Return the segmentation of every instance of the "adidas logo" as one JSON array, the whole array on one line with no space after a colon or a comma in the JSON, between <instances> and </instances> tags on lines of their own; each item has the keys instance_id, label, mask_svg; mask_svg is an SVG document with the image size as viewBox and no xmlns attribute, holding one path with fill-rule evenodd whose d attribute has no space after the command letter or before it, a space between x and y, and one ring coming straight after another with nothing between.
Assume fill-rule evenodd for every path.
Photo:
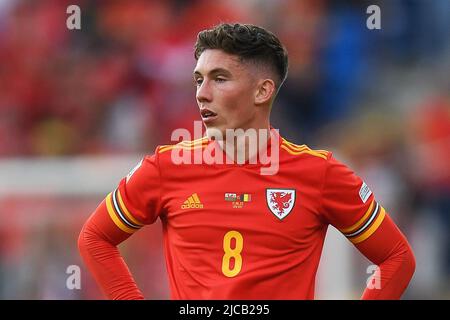
<instances>
[{"instance_id":1,"label":"adidas logo","mask_svg":"<svg viewBox=\"0 0 450 320\"><path fill-rule=\"evenodd\" d=\"M198 193L194 193L181 205L181 209L199 208L203 208L203 205L200 200L197 194Z\"/></svg>"}]
</instances>

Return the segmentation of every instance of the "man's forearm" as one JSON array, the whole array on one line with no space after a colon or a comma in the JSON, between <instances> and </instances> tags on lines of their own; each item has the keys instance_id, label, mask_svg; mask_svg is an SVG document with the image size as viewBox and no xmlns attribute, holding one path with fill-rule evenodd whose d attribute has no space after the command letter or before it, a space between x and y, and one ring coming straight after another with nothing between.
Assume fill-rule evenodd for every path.
<instances>
[{"instance_id":1,"label":"man's forearm","mask_svg":"<svg viewBox=\"0 0 450 320\"><path fill-rule=\"evenodd\" d=\"M129 237L115 226L109 217L103 202L88 220L83 227L78 240L78 245L80 253L85 263L106 296L110 299L130 300L131 299L142 299L144 298L141 292L138 288L116 245Z\"/></svg>"},{"instance_id":2,"label":"man's forearm","mask_svg":"<svg viewBox=\"0 0 450 320\"><path fill-rule=\"evenodd\" d=\"M405 237L387 214L385 219L373 236L356 246L366 257L378 266L378 267L363 294L361 299L399 299L407 287L415 271L415 260L414 255Z\"/></svg>"}]
</instances>

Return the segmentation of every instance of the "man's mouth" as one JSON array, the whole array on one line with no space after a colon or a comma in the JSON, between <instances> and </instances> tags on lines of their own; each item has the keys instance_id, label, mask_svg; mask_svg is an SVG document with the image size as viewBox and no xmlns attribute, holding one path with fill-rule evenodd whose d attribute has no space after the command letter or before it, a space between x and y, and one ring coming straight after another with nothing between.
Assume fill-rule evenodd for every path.
<instances>
[{"instance_id":1,"label":"man's mouth","mask_svg":"<svg viewBox=\"0 0 450 320\"><path fill-rule=\"evenodd\" d=\"M205 122L209 122L217 118L217 114L214 112L206 108L205 109L201 109L201 116L203 121Z\"/></svg>"}]
</instances>

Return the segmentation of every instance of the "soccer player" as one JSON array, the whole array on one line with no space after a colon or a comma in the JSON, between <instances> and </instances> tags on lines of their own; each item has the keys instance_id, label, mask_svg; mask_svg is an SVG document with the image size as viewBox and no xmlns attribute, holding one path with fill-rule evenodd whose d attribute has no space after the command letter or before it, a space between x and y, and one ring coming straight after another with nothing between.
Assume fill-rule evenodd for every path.
<instances>
[{"instance_id":1,"label":"soccer player","mask_svg":"<svg viewBox=\"0 0 450 320\"><path fill-rule=\"evenodd\" d=\"M204 138L156 148L154 154L145 157L102 202L84 225L78 243L82 257L107 297L113 299L144 299L116 246L145 225L154 223L160 217L163 227L165 256L172 299L313 299L316 274L328 225L333 225L345 235L363 255L378 266L376 275L380 284L364 289L362 299L399 299L406 288L415 270L414 255L406 239L366 184L346 166L334 158L331 152L311 149L305 145L298 145L284 139L270 125L270 111L276 95L287 75L288 63L287 52L276 36L261 27L241 24L220 24L214 28L200 32L195 45L195 70L196 98L207 134ZM257 136L258 148L251 148L252 139L244 140L243 161L237 162L240 144L225 134L231 129L254 130L265 133ZM221 156L228 161L177 163L176 156L182 154L193 160L195 152L207 152L218 160ZM272 166L261 154L262 150L278 164L272 174L262 174L262 169Z\"/></svg>"}]
</instances>

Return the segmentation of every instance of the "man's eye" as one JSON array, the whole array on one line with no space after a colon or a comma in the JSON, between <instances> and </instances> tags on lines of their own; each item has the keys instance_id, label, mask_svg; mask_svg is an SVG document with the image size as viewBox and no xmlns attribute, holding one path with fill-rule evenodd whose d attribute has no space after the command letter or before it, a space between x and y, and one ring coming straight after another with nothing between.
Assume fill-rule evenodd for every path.
<instances>
[{"instance_id":1,"label":"man's eye","mask_svg":"<svg viewBox=\"0 0 450 320\"><path fill-rule=\"evenodd\" d=\"M193 80L195 81L194 82L196 86L198 86L202 84L203 80L204 79L198 78Z\"/></svg>"},{"instance_id":2,"label":"man's eye","mask_svg":"<svg viewBox=\"0 0 450 320\"><path fill-rule=\"evenodd\" d=\"M216 80L215 78L216 82L224 82L227 80L223 78L216 78Z\"/></svg>"}]
</instances>

